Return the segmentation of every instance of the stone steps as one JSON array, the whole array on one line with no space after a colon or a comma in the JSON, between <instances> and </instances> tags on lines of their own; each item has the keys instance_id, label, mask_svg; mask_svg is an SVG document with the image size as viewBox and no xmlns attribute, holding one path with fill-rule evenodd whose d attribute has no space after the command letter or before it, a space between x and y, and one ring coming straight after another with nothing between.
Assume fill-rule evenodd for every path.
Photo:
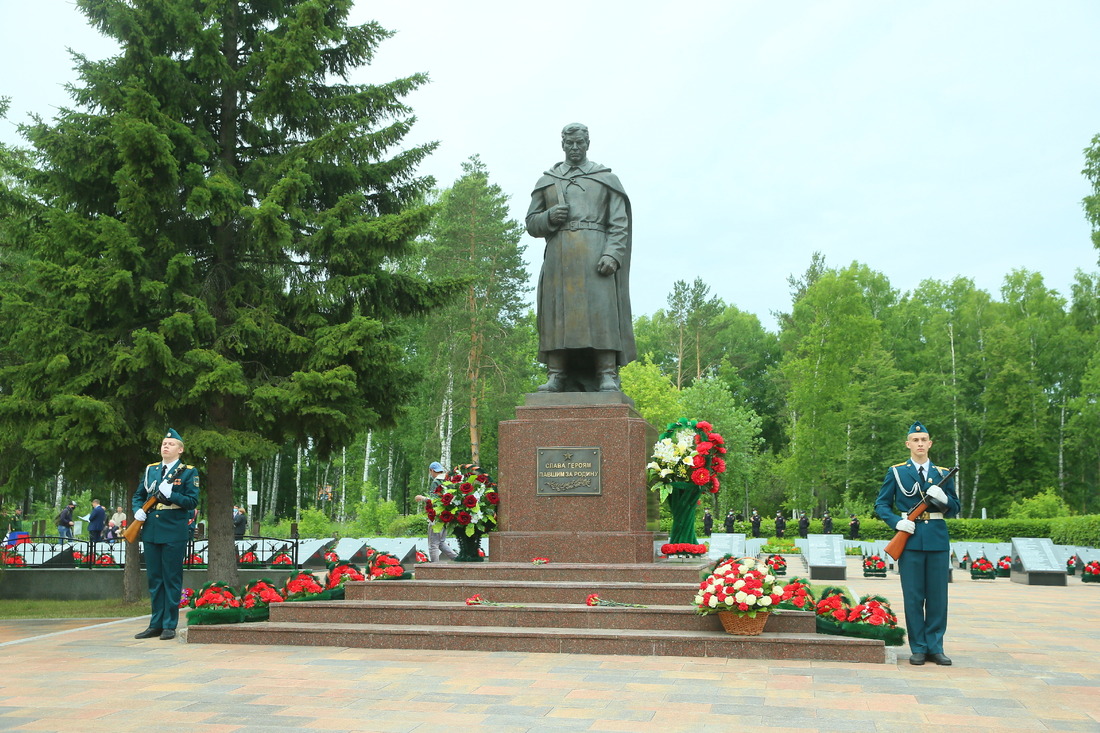
<instances>
[{"instance_id":1,"label":"stone steps","mask_svg":"<svg viewBox=\"0 0 1100 733\"><path fill-rule=\"evenodd\" d=\"M272 622L395 625L418 625L446 627L467 626L491 626L521 628L540 628L619 629L681 631L722 631L722 626L716 615L700 616L687 606L652 606L647 608L589 607L583 604L523 604L522 608L494 606L466 606L464 602L437 602L421 605L411 605L406 601L347 601L340 602L296 602L277 605L270 610ZM790 633L815 634L815 617L811 612L780 611L769 616L764 633Z\"/></svg>"},{"instance_id":2,"label":"stone steps","mask_svg":"<svg viewBox=\"0 0 1100 733\"><path fill-rule=\"evenodd\" d=\"M386 648L645 655L706 656L766 659L807 659L885 663L886 651L882 642L816 634L813 613L787 611L772 613L761 636L745 637L726 634L716 616L698 617L689 604L698 586L699 565L651 563L619 566L512 563L440 563L416 566L416 580L347 583L345 601L301 602L274 605L269 622L188 628L187 640L196 643L228 643ZM646 608L587 606L584 601L591 592L606 600L646 604ZM464 600L477 593L487 601L524 607L466 605Z\"/></svg>"},{"instance_id":3,"label":"stone steps","mask_svg":"<svg viewBox=\"0 0 1100 733\"><path fill-rule=\"evenodd\" d=\"M316 646L391 649L424 649L462 651L500 651L504 652L744 658L755 659L799 659L883 663L885 659L883 642L823 635L770 633L747 637L730 635L720 631L680 631L617 629L519 628L508 626L463 626L460 631L437 626L362 624L267 622L263 623L189 627L187 631L187 642Z\"/></svg>"}]
</instances>

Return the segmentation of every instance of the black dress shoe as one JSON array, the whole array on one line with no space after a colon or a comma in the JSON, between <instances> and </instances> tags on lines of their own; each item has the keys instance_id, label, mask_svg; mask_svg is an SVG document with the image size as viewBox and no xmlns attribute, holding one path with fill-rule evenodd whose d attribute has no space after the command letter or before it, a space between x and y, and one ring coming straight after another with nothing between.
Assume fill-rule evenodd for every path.
<instances>
[{"instance_id":1,"label":"black dress shoe","mask_svg":"<svg viewBox=\"0 0 1100 733\"><path fill-rule=\"evenodd\" d=\"M170 640L176 638L176 631L173 629L164 629L160 634L160 640Z\"/></svg>"},{"instance_id":2,"label":"black dress shoe","mask_svg":"<svg viewBox=\"0 0 1100 733\"><path fill-rule=\"evenodd\" d=\"M163 629L159 629L150 627L145 630L135 635L134 639L143 639L157 637L161 635Z\"/></svg>"},{"instance_id":3,"label":"black dress shoe","mask_svg":"<svg viewBox=\"0 0 1100 733\"><path fill-rule=\"evenodd\" d=\"M948 666L952 665L952 660L942 653L931 653L927 657L936 664L943 666Z\"/></svg>"},{"instance_id":4,"label":"black dress shoe","mask_svg":"<svg viewBox=\"0 0 1100 733\"><path fill-rule=\"evenodd\" d=\"M924 665L926 661L926 653L915 653L910 656L909 663L912 665Z\"/></svg>"}]
</instances>

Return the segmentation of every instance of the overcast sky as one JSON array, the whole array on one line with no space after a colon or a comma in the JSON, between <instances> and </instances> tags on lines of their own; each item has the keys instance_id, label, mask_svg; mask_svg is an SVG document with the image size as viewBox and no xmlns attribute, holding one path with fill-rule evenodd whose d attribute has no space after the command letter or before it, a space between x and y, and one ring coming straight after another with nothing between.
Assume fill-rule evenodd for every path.
<instances>
[{"instance_id":1,"label":"overcast sky","mask_svg":"<svg viewBox=\"0 0 1100 733\"><path fill-rule=\"evenodd\" d=\"M445 186L459 177L461 162L478 153L495 181L511 196L514 216L522 221L531 188L542 171L561 159L560 128L569 121L585 122L591 130L590 158L613 168L631 196L635 223L632 290L635 315L662 308L674 281L702 277L717 295L774 327L771 311L790 309L787 275L802 273L817 250L835 267L858 261L886 274L896 289L911 291L924 278L969 277L996 296L1005 274L1020 267L1042 273L1048 286L1068 297L1074 271L1099 269L1080 201L1090 190L1081 173L1084 149L1099 131L1100 2L929 1L671 2L518 3L513 0L437 0L373 2L358 1L353 22L375 20L397 33L352 81L377 83L415 72L428 72L432 82L406 99L419 119L409 142L440 141L439 149L421 169ZM0 127L3 142L18 142L13 125L35 112L49 118L68 100L62 85L75 80L66 46L98 59L113 51L67 0L0 0L0 95L13 97L12 111ZM526 239L534 279L541 259L541 240Z\"/></svg>"}]
</instances>

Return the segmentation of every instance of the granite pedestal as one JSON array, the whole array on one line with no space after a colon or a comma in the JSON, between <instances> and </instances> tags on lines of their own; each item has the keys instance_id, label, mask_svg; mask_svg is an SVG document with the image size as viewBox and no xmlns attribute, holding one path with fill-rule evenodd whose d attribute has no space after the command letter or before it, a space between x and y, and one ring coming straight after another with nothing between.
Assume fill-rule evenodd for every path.
<instances>
[{"instance_id":1,"label":"granite pedestal","mask_svg":"<svg viewBox=\"0 0 1100 733\"><path fill-rule=\"evenodd\" d=\"M489 535L491 562L529 562L532 557L547 557L556 563L653 563L659 516L658 496L647 489L645 466L657 433L633 408L631 400L620 393L563 393L529 395L526 404L517 408L516 419L499 423L499 483L501 499L498 530ZM540 471L539 448L599 448L599 494L539 494Z\"/></svg>"}]
</instances>

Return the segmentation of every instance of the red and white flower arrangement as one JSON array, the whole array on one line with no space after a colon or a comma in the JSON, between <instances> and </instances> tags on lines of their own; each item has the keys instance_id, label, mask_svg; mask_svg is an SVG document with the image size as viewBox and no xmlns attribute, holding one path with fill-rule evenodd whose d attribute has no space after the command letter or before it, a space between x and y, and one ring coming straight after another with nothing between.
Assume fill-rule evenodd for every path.
<instances>
[{"instance_id":1,"label":"red and white flower arrangement","mask_svg":"<svg viewBox=\"0 0 1100 733\"><path fill-rule=\"evenodd\" d=\"M347 581L361 581L365 580L365 576L358 568L351 564L345 563L336 564L329 570L326 582L326 587L330 589L334 588L343 587Z\"/></svg>"},{"instance_id":2,"label":"red and white flower arrangement","mask_svg":"<svg viewBox=\"0 0 1100 733\"><path fill-rule=\"evenodd\" d=\"M800 578L795 578L783 587L779 608L785 608L793 610L815 611L815 600L808 582Z\"/></svg>"},{"instance_id":3,"label":"red and white flower arrangement","mask_svg":"<svg viewBox=\"0 0 1100 733\"><path fill-rule=\"evenodd\" d=\"M881 557L877 555L872 555L865 558L863 562L863 569L866 571L880 571L884 573L887 569L887 565Z\"/></svg>"},{"instance_id":4,"label":"red and white flower arrangement","mask_svg":"<svg viewBox=\"0 0 1100 733\"><path fill-rule=\"evenodd\" d=\"M1082 581L1091 583L1100 582L1100 561L1093 561L1084 565L1082 569Z\"/></svg>"},{"instance_id":5,"label":"red and white flower arrangement","mask_svg":"<svg viewBox=\"0 0 1100 733\"><path fill-rule=\"evenodd\" d=\"M846 622L851 609L847 598L839 591L834 589L834 592L826 591L827 595L817 601L815 609L817 615L837 623Z\"/></svg>"},{"instance_id":6,"label":"red and white flower arrangement","mask_svg":"<svg viewBox=\"0 0 1100 733\"><path fill-rule=\"evenodd\" d=\"M0 563L6 566L18 567L27 565L26 564L25 560L21 554L13 550L0 550Z\"/></svg>"},{"instance_id":7,"label":"red and white flower arrangement","mask_svg":"<svg viewBox=\"0 0 1100 733\"><path fill-rule=\"evenodd\" d=\"M475 466L469 466L448 473L424 506L435 532L450 527L453 535L462 534L470 537L492 531L497 527L497 513L500 500L496 484L489 475Z\"/></svg>"},{"instance_id":8,"label":"red and white flower arrangement","mask_svg":"<svg viewBox=\"0 0 1100 733\"><path fill-rule=\"evenodd\" d=\"M782 592L776 589L776 579L767 566L752 558L731 559L720 563L708 577L701 582L694 600L696 611L701 615L714 614L723 611L731 611L737 615L755 618L756 614L770 612L781 600Z\"/></svg>"},{"instance_id":9,"label":"red and white flower arrangement","mask_svg":"<svg viewBox=\"0 0 1100 733\"><path fill-rule=\"evenodd\" d=\"M1011 571L1011 557L1007 555L1000 558L997 564L997 569L1003 571Z\"/></svg>"},{"instance_id":10,"label":"red and white flower arrangement","mask_svg":"<svg viewBox=\"0 0 1100 733\"><path fill-rule=\"evenodd\" d=\"M718 493L720 485L718 476L726 471L724 438L712 429L712 425L707 421L681 418L674 423L670 423L653 448L652 461L646 465L651 490L660 492L660 498L663 502L672 492L674 482L689 482L712 493Z\"/></svg>"},{"instance_id":11,"label":"red and white flower arrangement","mask_svg":"<svg viewBox=\"0 0 1100 733\"><path fill-rule=\"evenodd\" d=\"M875 626L897 627L897 618L886 600L875 597L869 597L850 610L846 619L848 623L864 623Z\"/></svg>"},{"instance_id":12,"label":"red and white flower arrangement","mask_svg":"<svg viewBox=\"0 0 1100 733\"><path fill-rule=\"evenodd\" d=\"M216 581L208 584L195 599L193 604L196 609L201 608L239 608L241 604L233 588L223 583Z\"/></svg>"},{"instance_id":13,"label":"red and white flower arrangement","mask_svg":"<svg viewBox=\"0 0 1100 733\"><path fill-rule=\"evenodd\" d=\"M392 579L399 578L405 574L405 571L399 560L395 556L383 553L376 553L373 558L369 570L370 580L383 579Z\"/></svg>"},{"instance_id":14,"label":"red and white flower arrangement","mask_svg":"<svg viewBox=\"0 0 1100 733\"><path fill-rule=\"evenodd\" d=\"M536 557L531 560L532 564L539 565L548 564L550 561L550 559L545 557Z\"/></svg>"},{"instance_id":15,"label":"red and white flower arrangement","mask_svg":"<svg viewBox=\"0 0 1100 733\"><path fill-rule=\"evenodd\" d=\"M772 554L765 560L765 564L776 576L781 576L786 574L787 562L781 554Z\"/></svg>"},{"instance_id":16,"label":"red and white flower arrangement","mask_svg":"<svg viewBox=\"0 0 1100 733\"><path fill-rule=\"evenodd\" d=\"M330 550L324 552L324 558L326 562L331 563L339 563L340 561L338 554Z\"/></svg>"}]
</instances>

